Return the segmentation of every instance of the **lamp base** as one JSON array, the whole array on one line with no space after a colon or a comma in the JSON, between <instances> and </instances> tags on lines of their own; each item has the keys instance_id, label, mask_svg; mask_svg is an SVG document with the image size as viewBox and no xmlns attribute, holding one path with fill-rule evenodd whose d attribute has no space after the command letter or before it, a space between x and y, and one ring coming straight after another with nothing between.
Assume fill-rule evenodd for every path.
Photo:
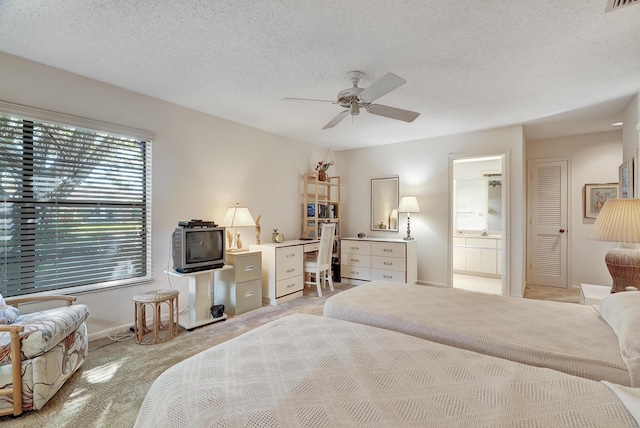
<instances>
[{"instance_id":1,"label":"lamp base","mask_svg":"<svg viewBox=\"0 0 640 428\"><path fill-rule=\"evenodd\" d=\"M640 249L637 244L622 243L616 248L609 250L605 257L605 262L613 280L611 293L626 291L626 287L634 287L640 290Z\"/></svg>"},{"instance_id":2,"label":"lamp base","mask_svg":"<svg viewBox=\"0 0 640 428\"><path fill-rule=\"evenodd\" d=\"M404 240L415 240L414 238L410 236L407 236L402 239Z\"/></svg>"}]
</instances>

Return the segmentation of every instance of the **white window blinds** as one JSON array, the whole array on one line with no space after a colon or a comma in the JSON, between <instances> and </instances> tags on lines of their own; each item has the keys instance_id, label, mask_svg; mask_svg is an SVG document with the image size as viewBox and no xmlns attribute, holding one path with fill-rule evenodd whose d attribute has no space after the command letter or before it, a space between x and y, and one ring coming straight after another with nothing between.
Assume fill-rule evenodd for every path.
<instances>
[{"instance_id":1,"label":"white window blinds","mask_svg":"<svg viewBox=\"0 0 640 428\"><path fill-rule=\"evenodd\" d=\"M5 297L66 289L68 293L150 280L150 187L151 143L140 138L119 136L65 125L0 114L0 292Z\"/></svg>"}]
</instances>

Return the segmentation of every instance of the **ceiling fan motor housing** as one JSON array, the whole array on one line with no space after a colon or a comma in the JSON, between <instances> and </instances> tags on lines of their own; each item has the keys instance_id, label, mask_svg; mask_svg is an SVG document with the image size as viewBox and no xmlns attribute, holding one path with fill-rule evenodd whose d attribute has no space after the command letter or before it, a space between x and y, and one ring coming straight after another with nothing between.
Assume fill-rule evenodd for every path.
<instances>
[{"instance_id":1,"label":"ceiling fan motor housing","mask_svg":"<svg viewBox=\"0 0 640 428\"><path fill-rule=\"evenodd\" d=\"M338 93L337 100L338 104L345 108L350 108L354 101L358 103L360 107L367 107L359 100L359 95L365 88L354 87L348 88L343 90Z\"/></svg>"}]
</instances>

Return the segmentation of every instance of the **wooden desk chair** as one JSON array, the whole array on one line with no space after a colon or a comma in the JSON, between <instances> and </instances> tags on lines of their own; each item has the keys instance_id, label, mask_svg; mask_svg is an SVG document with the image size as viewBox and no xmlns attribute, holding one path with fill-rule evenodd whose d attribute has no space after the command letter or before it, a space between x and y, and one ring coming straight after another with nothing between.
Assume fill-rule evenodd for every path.
<instances>
[{"instance_id":1,"label":"wooden desk chair","mask_svg":"<svg viewBox=\"0 0 640 428\"><path fill-rule=\"evenodd\" d=\"M322 288L328 280L330 290L334 292L331 270L331 264L336 225L333 223L326 223L322 225L319 247L316 255L305 258L304 271L305 285L311 286L315 284L317 288L318 296L322 297Z\"/></svg>"}]
</instances>

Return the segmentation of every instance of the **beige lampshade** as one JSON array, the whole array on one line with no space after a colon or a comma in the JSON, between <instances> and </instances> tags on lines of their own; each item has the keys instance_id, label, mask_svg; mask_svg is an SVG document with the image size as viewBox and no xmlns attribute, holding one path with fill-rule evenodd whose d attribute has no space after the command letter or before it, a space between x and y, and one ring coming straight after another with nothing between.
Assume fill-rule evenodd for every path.
<instances>
[{"instance_id":1,"label":"beige lampshade","mask_svg":"<svg viewBox=\"0 0 640 428\"><path fill-rule=\"evenodd\" d=\"M420 212L419 206L417 200L416 196L402 196L399 203L398 212L403 213L415 213Z\"/></svg>"},{"instance_id":2,"label":"beige lampshade","mask_svg":"<svg viewBox=\"0 0 640 428\"><path fill-rule=\"evenodd\" d=\"M222 227L228 227L232 228L239 227L245 227L256 226L255 222L252 217L248 209L237 205L234 207L230 207L227 212L221 224Z\"/></svg>"},{"instance_id":3,"label":"beige lampshade","mask_svg":"<svg viewBox=\"0 0 640 428\"><path fill-rule=\"evenodd\" d=\"M398 211L397 209L393 209L390 215L390 220L397 220L398 218Z\"/></svg>"},{"instance_id":4,"label":"beige lampshade","mask_svg":"<svg viewBox=\"0 0 640 428\"><path fill-rule=\"evenodd\" d=\"M593 226L589 239L603 241L607 241L625 243L640 243L640 199L620 198L607 200L600 212Z\"/></svg>"}]
</instances>

